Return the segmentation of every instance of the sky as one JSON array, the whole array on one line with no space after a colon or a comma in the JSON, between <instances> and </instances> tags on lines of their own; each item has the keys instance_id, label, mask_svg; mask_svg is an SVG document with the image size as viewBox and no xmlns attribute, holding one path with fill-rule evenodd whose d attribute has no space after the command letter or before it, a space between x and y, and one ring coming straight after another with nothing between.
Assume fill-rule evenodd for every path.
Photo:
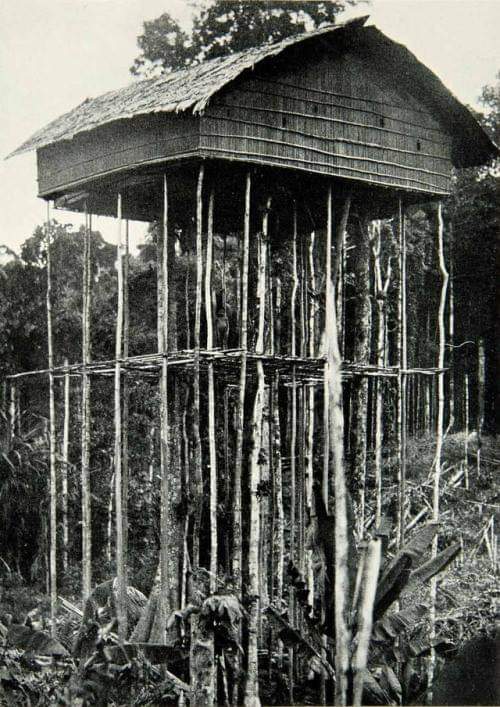
<instances>
[{"instance_id":1,"label":"sky","mask_svg":"<svg viewBox=\"0 0 500 707\"><path fill-rule=\"evenodd\" d=\"M189 23L191 12L188 0L0 0L0 95L3 101L0 117L0 243L18 252L22 243L45 218L46 203L37 198L35 153L29 153L7 160L3 159L35 131L85 99L128 84L132 79L128 70L138 53L136 41L144 20L153 19L166 10L184 24ZM500 43L497 36L500 23L500 0L373 0L350 9L341 19L369 13L371 22L390 37L405 45L424 63L435 72L461 101L475 106L482 86L493 83L500 66ZM93 225L110 241L116 236L113 220L99 217ZM58 221L79 225L82 216L57 211ZM135 246L143 237L145 226L137 224L130 235Z\"/></svg>"}]
</instances>

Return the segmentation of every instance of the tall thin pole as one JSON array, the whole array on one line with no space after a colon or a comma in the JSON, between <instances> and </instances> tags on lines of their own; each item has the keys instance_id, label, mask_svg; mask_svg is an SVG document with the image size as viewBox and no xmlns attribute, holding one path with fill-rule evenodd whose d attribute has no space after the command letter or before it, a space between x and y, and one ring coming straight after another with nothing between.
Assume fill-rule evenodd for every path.
<instances>
[{"instance_id":1,"label":"tall thin pole","mask_svg":"<svg viewBox=\"0 0 500 707\"><path fill-rule=\"evenodd\" d=\"M215 430L215 391L213 361L209 359L208 366L208 426L209 448L210 478L210 496L209 505L210 527L210 591L215 593L217 586L218 552L217 541L217 464ZM205 284L205 304L207 331L207 348L210 352L213 348L213 322L211 301L212 287L211 283L213 259L213 225L214 203L214 191L213 186L210 191L208 213Z\"/></svg>"},{"instance_id":2,"label":"tall thin pole","mask_svg":"<svg viewBox=\"0 0 500 707\"><path fill-rule=\"evenodd\" d=\"M126 368L123 372L123 394L122 427L122 506L123 528L123 545L125 576L125 587L128 583L127 573L128 557L128 505L129 471L128 437L129 425L129 386ZM129 237L129 222L127 218L125 222L125 236L123 270L123 358L127 360L129 353Z\"/></svg>"},{"instance_id":3,"label":"tall thin pole","mask_svg":"<svg viewBox=\"0 0 500 707\"><path fill-rule=\"evenodd\" d=\"M261 529L260 524L260 506L258 497L260 480L260 459L263 435L262 431L264 399L264 371L262 359L257 361L257 388L254 401L252 421L252 447L250 463L250 501L248 567L250 605L248 623L247 677L245 685L244 706L255 707L260 704L258 676L258 623L260 611L260 581L259 550ZM257 295L259 313L257 337L255 349L257 354L264 354L264 332L266 301L266 281L268 226L271 199L268 198L262 224L262 232L258 237L259 260Z\"/></svg>"},{"instance_id":4,"label":"tall thin pole","mask_svg":"<svg viewBox=\"0 0 500 707\"><path fill-rule=\"evenodd\" d=\"M438 316L439 340L438 369L444 369L444 364L446 341L445 312L449 277L446 267L444 252L444 233L442 209L442 204L439 200L437 207L439 265L442 281ZM442 452L444 437L444 421L445 405L444 382L444 372L438 372L437 429L433 489L433 521L438 523L440 512L440 483L442 468ZM433 576L431 581L430 598L430 634L431 641L435 638L436 604L436 580ZM428 674L429 698L432 699L432 687L435 665L435 656L434 649L431 649ZM432 556L436 557L438 549L438 538L436 534L432 546Z\"/></svg>"},{"instance_id":5,"label":"tall thin pole","mask_svg":"<svg viewBox=\"0 0 500 707\"><path fill-rule=\"evenodd\" d=\"M169 403L168 392L168 365L167 356L168 352L169 278L169 263L168 259L169 241L168 218L168 182L165 174L163 180L163 195L162 233L159 287L161 287L160 308L160 326L158 339L159 351L163 354L162 359L160 379L160 589L157 610L152 629L151 639L163 643L169 610L169 539L169 430L168 407Z\"/></svg>"},{"instance_id":6,"label":"tall thin pole","mask_svg":"<svg viewBox=\"0 0 500 707\"><path fill-rule=\"evenodd\" d=\"M399 449L398 486L398 526L397 531L399 548L404 544L406 491L406 457L407 435L406 406L407 372L407 328L406 305L406 240L405 217L401 195L398 199L398 222L399 279L398 314L398 408L397 421Z\"/></svg>"},{"instance_id":7,"label":"tall thin pole","mask_svg":"<svg viewBox=\"0 0 500 707\"><path fill-rule=\"evenodd\" d=\"M248 280L249 258L250 220L250 207L252 178L249 170L246 177L244 217L242 275L241 292L240 337L241 359L240 372L236 446L234 479L233 518L233 564L232 568L238 595L241 595L242 543L241 489L243 454L243 436L246 383L247 352L248 340L247 322L248 318Z\"/></svg>"},{"instance_id":8,"label":"tall thin pole","mask_svg":"<svg viewBox=\"0 0 500 707\"><path fill-rule=\"evenodd\" d=\"M232 559L232 571L237 596L242 596L242 486L244 418L246 391L246 382L248 335L248 285L250 234L250 217L252 178L251 172L247 170L245 188L243 236L241 288L241 309L239 315L239 322L240 326L239 337L241 356L237 418L235 462L234 468L233 509L233 536ZM233 704L240 704L239 692L240 684L237 677L233 689ZM238 655L236 659L238 665L240 660Z\"/></svg>"},{"instance_id":9,"label":"tall thin pole","mask_svg":"<svg viewBox=\"0 0 500 707\"><path fill-rule=\"evenodd\" d=\"M47 255L47 276L46 299L48 357L49 377L49 454L50 476L50 595L51 629L52 636L56 636L57 585L57 479L56 456L56 431L54 385L54 365L52 319L52 281L50 207L47 201L46 251Z\"/></svg>"},{"instance_id":10,"label":"tall thin pole","mask_svg":"<svg viewBox=\"0 0 500 707\"><path fill-rule=\"evenodd\" d=\"M90 380L87 368L90 361L90 324L91 302L90 298L91 266L90 254L91 232L91 220L85 203L84 257L83 270L83 304L82 327L82 356L83 370L82 374L81 405L82 426L81 431L81 475L82 497L82 594L84 600L91 594L91 499L90 476Z\"/></svg>"},{"instance_id":11,"label":"tall thin pole","mask_svg":"<svg viewBox=\"0 0 500 707\"><path fill-rule=\"evenodd\" d=\"M123 322L123 253L124 249L122 239L122 196L119 192L117 199L117 219L118 223L117 236L117 253L118 299L116 323L115 356L114 387L114 414L115 436L114 459L115 487L116 539L116 561L117 581L116 604L119 636L123 641L126 637L127 629L125 571L125 563L123 541L123 522L122 505L123 499L122 476L122 425L121 390Z\"/></svg>"},{"instance_id":12,"label":"tall thin pole","mask_svg":"<svg viewBox=\"0 0 500 707\"><path fill-rule=\"evenodd\" d=\"M65 573L68 567L68 549L69 541L68 518L68 474L69 452L69 434L70 412L70 377L67 369L68 365L68 358L64 358L64 365L66 369L64 375L64 408L63 431L61 469L62 522L63 540L62 565Z\"/></svg>"}]
</instances>

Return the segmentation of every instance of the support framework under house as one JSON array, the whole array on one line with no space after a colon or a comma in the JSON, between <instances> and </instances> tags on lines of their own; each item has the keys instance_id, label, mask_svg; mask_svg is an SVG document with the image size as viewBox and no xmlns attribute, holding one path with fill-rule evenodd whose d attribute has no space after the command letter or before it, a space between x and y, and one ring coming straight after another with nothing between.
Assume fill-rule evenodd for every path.
<instances>
[{"instance_id":1,"label":"support framework under house","mask_svg":"<svg viewBox=\"0 0 500 707\"><path fill-rule=\"evenodd\" d=\"M314 571L302 528L314 514L313 485L319 484L327 508L335 509L337 543L344 536L346 523L341 379L387 379L397 392L397 430L399 441L398 543L405 533L405 415L407 382L410 376L442 375L443 368L409 368L406 354L405 212L417 203L438 202L450 191L452 167L484 164L496 151L473 117L413 55L361 19L215 60L90 99L41 130L15 152L37 149L39 194L48 204L86 214L83 361L53 365L51 352L48 369L11 375L10 382L33 375L82 379L82 441L84 595L90 592L89 390L102 376L114 379L117 606L121 637L127 637L125 602L127 563L126 495L128 467L122 442L127 418L124 388L134 375L158 380L160 407L162 536L158 592L165 598L174 582L179 605L188 601L183 570L172 573L171 555L187 553L193 573L201 566L210 572L210 592L217 593L219 576L230 574L239 595L244 585L249 599L245 700L250 704L251 682L256 679L258 650L266 640L259 616L260 602L283 598L283 563L289 559L306 576L311 606L316 602ZM340 360L336 321L349 328L342 309L341 277L344 235L352 213L369 220L393 218L397 247L399 332L376 362ZM128 355L127 282L125 249L128 219L158 223L158 350ZM91 214L116 216L118 235L118 304L115 359L92 361L89 349L89 242ZM172 547L170 472L173 398L183 389L189 402L191 433L183 463L202 510L191 518L189 540L182 548ZM196 261L195 302L178 281L176 258L189 251ZM335 574L336 626L342 626L342 564ZM342 693L342 637L337 630L337 689ZM271 503L271 526L262 528L261 503ZM221 527L220 504L233 514L229 526ZM194 703L212 703L215 696L200 692ZM52 595L56 596L55 553L51 565ZM285 282L280 266L284 262L293 264ZM270 483L271 499L262 501L262 488ZM55 455L51 454L51 481L55 483ZM191 641L204 642L195 625ZM56 518L50 520L53 553ZM229 495L222 480L230 472ZM51 403L51 439L55 412ZM381 408L381 385L375 398Z\"/></svg>"}]
</instances>

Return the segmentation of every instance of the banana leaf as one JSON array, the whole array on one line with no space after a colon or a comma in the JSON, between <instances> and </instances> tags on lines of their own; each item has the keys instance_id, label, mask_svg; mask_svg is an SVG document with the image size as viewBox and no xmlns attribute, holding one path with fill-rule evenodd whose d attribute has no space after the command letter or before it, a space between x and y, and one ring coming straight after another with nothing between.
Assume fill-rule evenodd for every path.
<instances>
[{"instance_id":1,"label":"banana leaf","mask_svg":"<svg viewBox=\"0 0 500 707\"><path fill-rule=\"evenodd\" d=\"M437 574L442 571L456 558L460 551L461 547L460 543L455 543L450 546L423 564L411 573L407 589L418 584L424 583L428 581Z\"/></svg>"},{"instance_id":2,"label":"banana leaf","mask_svg":"<svg viewBox=\"0 0 500 707\"><path fill-rule=\"evenodd\" d=\"M413 536L388 564L384 570L378 586L375 604L374 619L378 620L392 603L397 599L409 581L411 574L411 569L419 562L435 536L439 527L437 523L429 523L419 530Z\"/></svg>"},{"instance_id":3,"label":"banana leaf","mask_svg":"<svg viewBox=\"0 0 500 707\"><path fill-rule=\"evenodd\" d=\"M418 623L427 612L426 606L422 604L418 604L404 609L398 612L389 614L383 617L378 621L374 625L372 634L372 638L377 641L383 641L392 640L398 636L402 631L412 628Z\"/></svg>"}]
</instances>

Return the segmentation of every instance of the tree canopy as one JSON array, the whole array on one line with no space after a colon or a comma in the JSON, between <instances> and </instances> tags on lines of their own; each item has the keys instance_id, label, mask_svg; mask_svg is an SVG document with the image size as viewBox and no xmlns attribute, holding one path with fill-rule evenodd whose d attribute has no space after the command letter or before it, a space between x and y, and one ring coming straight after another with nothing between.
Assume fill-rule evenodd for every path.
<instances>
[{"instance_id":1,"label":"tree canopy","mask_svg":"<svg viewBox=\"0 0 500 707\"><path fill-rule=\"evenodd\" d=\"M347 7L355 4L360 0L328 0L324 2L287 0L271 0L267 2L247 2L228 0L215 0L207 4L195 1L193 24L190 32L184 31L176 20L167 12L153 20L143 22L143 32L138 38L138 45L141 52L130 69L132 74L146 77L156 73L173 71L207 59L222 56L267 43L272 43L336 21L337 16Z\"/></svg>"}]
</instances>

